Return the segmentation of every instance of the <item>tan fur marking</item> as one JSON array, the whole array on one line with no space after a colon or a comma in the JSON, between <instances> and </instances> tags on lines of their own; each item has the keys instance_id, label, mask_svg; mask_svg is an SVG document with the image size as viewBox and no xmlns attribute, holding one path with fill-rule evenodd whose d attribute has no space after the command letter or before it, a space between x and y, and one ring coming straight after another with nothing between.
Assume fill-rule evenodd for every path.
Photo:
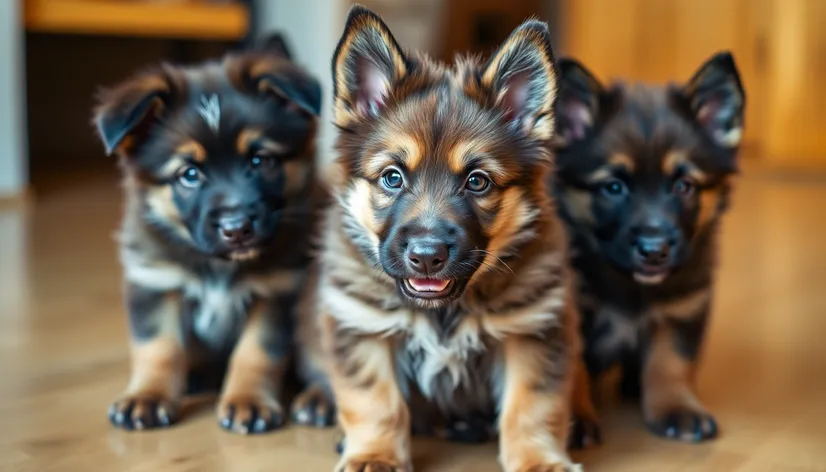
<instances>
[{"instance_id":1,"label":"tan fur marking","mask_svg":"<svg viewBox=\"0 0 826 472\"><path fill-rule=\"evenodd\" d=\"M200 163L204 162L207 157L206 149L198 142L194 140L190 140L178 146L175 150L174 155L193 160Z\"/></svg>"},{"instance_id":2,"label":"tan fur marking","mask_svg":"<svg viewBox=\"0 0 826 472\"><path fill-rule=\"evenodd\" d=\"M717 217L719 212L720 200L722 197L720 187L700 189L699 202L699 211L697 219L697 224L699 228L703 228L713 221Z\"/></svg>"},{"instance_id":3,"label":"tan fur marking","mask_svg":"<svg viewBox=\"0 0 826 472\"><path fill-rule=\"evenodd\" d=\"M176 176L188 163L186 159L181 156L177 155L172 155L167 161L160 170L160 175L167 178L171 178Z\"/></svg>"},{"instance_id":4,"label":"tan fur marking","mask_svg":"<svg viewBox=\"0 0 826 472\"><path fill-rule=\"evenodd\" d=\"M611 166L624 168L629 174L634 172L635 168L635 163L633 159L628 155L623 153L617 153L609 157L608 162Z\"/></svg>"},{"instance_id":5,"label":"tan fur marking","mask_svg":"<svg viewBox=\"0 0 826 472\"><path fill-rule=\"evenodd\" d=\"M173 191L171 186L166 185L147 187L145 200L148 207L157 217L161 218L175 230L177 235L187 240L191 239L189 232L184 225L180 214L173 200Z\"/></svg>"},{"instance_id":6,"label":"tan fur marking","mask_svg":"<svg viewBox=\"0 0 826 472\"><path fill-rule=\"evenodd\" d=\"M697 184L704 184L709 177L703 172L691 161L687 152L682 150L672 150L667 153L663 159L661 168L664 176L673 176L683 167L690 178Z\"/></svg>"},{"instance_id":7,"label":"tan fur marking","mask_svg":"<svg viewBox=\"0 0 826 472\"><path fill-rule=\"evenodd\" d=\"M354 463L378 462L405 470L410 466L410 415L405 401L396 384L395 361L392 340L386 337L359 337L356 344L349 347L350 360L356 359L360 366L355 378L349 376L341 367L343 359L334 359L335 328L336 322L327 317L322 324L326 355L328 360L328 369L339 408L338 420L347 438L344 451L337 470ZM369 379L369 384L364 383Z\"/></svg>"},{"instance_id":8,"label":"tan fur marking","mask_svg":"<svg viewBox=\"0 0 826 472\"><path fill-rule=\"evenodd\" d=\"M219 420L226 418L230 415L230 411L234 410L233 431L243 434L247 432L243 423L252 417L255 411L259 416L273 420L275 415L281 415L283 410L278 400L283 375L286 368L286 358L278 362L266 353L263 344L267 337L273 335L267 331L273 329L267 322L264 302L258 301L249 312L248 318L241 336L233 351L227 375L217 408L217 413Z\"/></svg>"},{"instance_id":9,"label":"tan fur marking","mask_svg":"<svg viewBox=\"0 0 826 472\"><path fill-rule=\"evenodd\" d=\"M575 365L574 374L574 380L572 398L572 410L575 416L595 424L599 424L599 418L592 397L591 380L584 361L579 355Z\"/></svg>"},{"instance_id":10,"label":"tan fur marking","mask_svg":"<svg viewBox=\"0 0 826 472\"><path fill-rule=\"evenodd\" d=\"M665 324L659 324L654 332L642 377L643 395L643 412L647 421L654 422L662 420L665 415L677 411L689 411L706 415L707 411L696 397L693 391L693 386L696 367L694 363L685 359L675 351L673 336L673 330Z\"/></svg>"},{"instance_id":11,"label":"tan fur marking","mask_svg":"<svg viewBox=\"0 0 826 472\"><path fill-rule=\"evenodd\" d=\"M680 298L666 303L658 303L653 308L654 316L661 319L688 320L694 319L707 307L711 300L711 294L710 289L706 288L691 293Z\"/></svg>"},{"instance_id":12,"label":"tan fur marking","mask_svg":"<svg viewBox=\"0 0 826 472\"><path fill-rule=\"evenodd\" d=\"M173 421L177 415L185 388L187 366L179 315L180 311L180 296L178 292L169 292L165 301L151 316L155 317L157 322L158 335L147 341L133 341L130 347L132 369L129 383L125 391L112 407L115 412L124 415L131 411L132 418L149 418L149 409L155 408L158 416ZM134 426L141 427L149 425Z\"/></svg>"},{"instance_id":13,"label":"tan fur marking","mask_svg":"<svg viewBox=\"0 0 826 472\"><path fill-rule=\"evenodd\" d=\"M311 170L310 166L303 160L290 160L283 163L283 171L285 175L285 195L294 195L299 193L307 185Z\"/></svg>"},{"instance_id":14,"label":"tan fur marking","mask_svg":"<svg viewBox=\"0 0 826 472\"><path fill-rule=\"evenodd\" d=\"M379 241L377 234L379 230L378 223L375 218L372 203L372 188L370 183L365 180L358 180L354 182L352 191L350 191L346 202L350 212L368 233L371 239L378 245Z\"/></svg>"},{"instance_id":15,"label":"tan fur marking","mask_svg":"<svg viewBox=\"0 0 826 472\"><path fill-rule=\"evenodd\" d=\"M236 142L236 150L240 156L244 156L248 155L250 146L254 141L258 139L262 136L262 132L260 130L252 128L244 128L238 135Z\"/></svg>"},{"instance_id":16,"label":"tan fur marking","mask_svg":"<svg viewBox=\"0 0 826 472\"><path fill-rule=\"evenodd\" d=\"M516 335L503 340L503 353L506 373L501 417L499 421L500 435L500 461L505 472L524 472L536 470L564 470L564 466L572 466L566 450L570 416L570 403L571 379L549 391L538 390L533 386L548 379L542 379L544 353L536 351L544 345L534 342L527 342ZM558 362L570 362L561 358Z\"/></svg>"},{"instance_id":17,"label":"tan fur marking","mask_svg":"<svg viewBox=\"0 0 826 472\"><path fill-rule=\"evenodd\" d=\"M581 223L585 223L593 226L596 222L592 210L592 197L590 192L586 190L569 187L564 189L564 203L565 207L573 219Z\"/></svg>"}]
</instances>

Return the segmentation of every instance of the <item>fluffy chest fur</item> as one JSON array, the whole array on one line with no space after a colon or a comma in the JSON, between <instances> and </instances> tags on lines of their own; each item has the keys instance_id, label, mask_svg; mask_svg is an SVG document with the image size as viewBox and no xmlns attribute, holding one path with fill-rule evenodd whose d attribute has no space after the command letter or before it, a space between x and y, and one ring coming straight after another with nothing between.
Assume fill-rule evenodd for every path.
<instances>
[{"instance_id":1,"label":"fluffy chest fur","mask_svg":"<svg viewBox=\"0 0 826 472\"><path fill-rule=\"evenodd\" d=\"M225 261L216 262L196 269L159 258L155 255L125 245L121 252L126 281L148 289L179 293L181 297L180 319L188 334L193 336L212 351L221 352L228 350L237 341L252 303L257 299L266 299L296 291L303 272L299 270L277 269L252 274L246 273L237 263Z\"/></svg>"}]
</instances>

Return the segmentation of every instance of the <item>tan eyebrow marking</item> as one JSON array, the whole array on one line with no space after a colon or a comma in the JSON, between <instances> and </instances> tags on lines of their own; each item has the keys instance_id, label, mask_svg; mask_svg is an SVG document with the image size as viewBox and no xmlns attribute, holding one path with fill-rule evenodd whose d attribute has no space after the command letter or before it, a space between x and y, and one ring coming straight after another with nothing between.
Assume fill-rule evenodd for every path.
<instances>
[{"instance_id":1,"label":"tan eyebrow marking","mask_svg":"<svg viewBox=\"0 0 826 472\"><path fill-rule=\"evenodd\" d=\"M261 148L274 154L283 154L288 151L287 147L264 136L262 131L256 128L244 128L238 135L236 142L236 149L241 156L245 156L249 154L250 148L254 142Z\"/></svg>"},{"instance_id":2,"label":"tan eyebrow marking","mask_svg":"<svg viewBox=\"0 0 826 472\"><path fill-rule=\"evenodd\" d=\"M617 169L620 168L624 169L629 174L633 173L635 168L635 162L629 155L622 153L617 153L610 156L606 164L587 176L586 180L591 183L603 181L612 177Z\"/></svg>"},{"instance_id":3,"label":"tan eyebrow marking","mask_svg":"<svg viewBox=\"0 0 826 472\"><path fill-rule=\"evenodd\" d=\"M672 150L665 155L662 162L661 169L664 175L671 176L675 174L682 168L686 171L689 177L696 182L701 184L707 182L708 178L707 174L701 171L689 158L689 154L683 150Z\"/></svg>"}]
</instances>

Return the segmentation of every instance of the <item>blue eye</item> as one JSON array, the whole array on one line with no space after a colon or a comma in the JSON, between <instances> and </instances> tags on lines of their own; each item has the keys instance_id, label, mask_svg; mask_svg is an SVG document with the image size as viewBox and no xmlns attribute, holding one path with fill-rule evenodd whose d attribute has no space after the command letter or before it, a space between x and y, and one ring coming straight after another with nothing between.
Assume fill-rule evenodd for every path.
<instances>
[{"instance_id":1,"label":"blue eye","mask_svg":"<svg viewBox=\"0 0 826 472\"><path fill-rule=\"evenodd\" d=\"M203 184L204 178L203 174L198 168L193 166L190 166L183 169L180 173L178 177L179 182L186 187L191 188L195 188L199 187Z\"/></svg>"},{"instance_id":2,"label":"blue eye","mask_svg":"<svg viewBox=\"0 0 826 472\"><path fill-rule=\"evenodd\" d=\"M673 185L673 189L674 193L684 197L690 197L694 192L696 187L693 182L684 177L676 180Z\"/></svg>"},{"instance_id":3,"label":"blue eye","mask_svg":"<svg viewBox=\"0 0 826 472\"><path fill-rule=\"evenodd\" d=\"M385 172L382 176L382 182L385 187L389 189L400 189L404 184L404 180L402 174L398 170L394 169L390 169Z\"/></svg>"},{"instance_id":4,"label":"blue eye","mask_svg":"<svg viewBox=\"0 0 826 472\"><path fill-rule=\"evenodd\" d=\"M250 159L250 163L251 167L255 169L271 167L275 160L270 156L263 155L257 154Z\"/></svg>"},{"instance_id":5,"label":"blue eye","mask_svg":"<svg viewBox=\"0 0 826 472\"><path fill-rule=\"evenodd\" d=\"M613 179L602 184L601 191L607 196L612 198L616 198L624 196L628 192L628 188L625 183L617 179Z\"/></svg>"},{"instance_id":6,"label":"blue eye","mask_svg":"<svg viewBox=\"0 0 826 472\"><path fill-rule=\"evenodd\" d=\"M488 188L490 184L490 180L483 174L479 172L477 172L470 175L465 185L466 189L476 193L482 192Z\"/></svg>"}]
</instances>

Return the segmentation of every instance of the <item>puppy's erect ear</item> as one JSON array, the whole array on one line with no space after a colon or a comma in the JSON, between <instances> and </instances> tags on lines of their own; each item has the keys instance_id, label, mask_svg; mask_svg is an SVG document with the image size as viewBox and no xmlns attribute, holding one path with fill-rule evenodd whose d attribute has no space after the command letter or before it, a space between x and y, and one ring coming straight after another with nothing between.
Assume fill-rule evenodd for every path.
<instances>
[{"instance_id":1,"label":"puppy's erect ear","mask_svg":"<svg viewBox=\"0 0 826 472\"><path fill-rule=\"evenodd\" d=\"M729 149L738 147L742 138L744 122L745 94L733 56L728 52L720 52L705 62L683 88L682 93L687 99L693 116L715 144L723 148Z\"/></svg>"},{"instance_id":2,"label":"puppy's erect ear","mask_svg":"<svg viewBox=\"0 0 826 472\"><path fill-rule=\"evenodd\" d=\"M291 60L293 59L291 51L283 34L279 33L272 33L264 38L260 47L262 51L270 54L275 55Z\"/></svg>"},{"instance_id":3,"label":"puppy's erect ear","mask_svg":"<svg viewBox=\"0 0 826 472\"><path fill-rule=\"evenodd\" d=\"M559 94L556 105L557 132L554 138L554 144L558 147L563 148L577 141L583 140L593 128L601 111L601 98L604 92L603 87L593 74L577 61L569 58L562 58L557 63L560 76Z\"/></svg>"},{"instance_id":4,"label":"puppy's erect ear","mask_svg":"<svg viewBox=\"0 0 826 472\"><path fill-rule=\"evenodd\" d=\"M534 135L539 139L550 140L554 131L554 118L553 107L557 90L557 74L547 24L536 20L529 20L518 27L494 54L485 68L481 78L482 85L490 90L495 94L497 106L505 110L506 118L517 124L522 131Z\"/></svg>"},{"instance_id":5,"label":"puppy's erect ear","mask_svg":"<svg viewBox=\"0 0 826 472\"><path fill-rule=\"evenodd\" d=\"M343 127L350 119L370 117L378 114L390 95L392 86L400 81L407 75L410 65L405 55L383 21L374 13L359 5L355 5L350 10L343 35L336 49L333 59L334 103L334 118L336 123Z\"/></svg>"},{"instance_id":6,"label":"puppy's erect ear","mask_svg":"<svg viewBox=\"0 0 826 472\"><path fill-rule=\"evenodd\" d=\"M104 145L107 154L111 155L116 150L122 155L127 156L138 141L144 138L148 128L168 104L172 93L172 83L164 68L142 74L111 89L101 91L98 97L99 103L95 110L94 123Z\"/></svg>"},{"instance_id":7,"label":"puppy's erect ear","mask_svg":"<svg viewBox=\"0 0 826 472\"><path fill-rule=\"evenodd\" d=\"M320 115L322 100L322 91L319 82L305 71L282 56L266 53L249 53L228 56L225 63L228 76L235 87L244 92L270 94L278 97L302 112L311 116L316 117Z\"/></svg>"}]
</instances>

